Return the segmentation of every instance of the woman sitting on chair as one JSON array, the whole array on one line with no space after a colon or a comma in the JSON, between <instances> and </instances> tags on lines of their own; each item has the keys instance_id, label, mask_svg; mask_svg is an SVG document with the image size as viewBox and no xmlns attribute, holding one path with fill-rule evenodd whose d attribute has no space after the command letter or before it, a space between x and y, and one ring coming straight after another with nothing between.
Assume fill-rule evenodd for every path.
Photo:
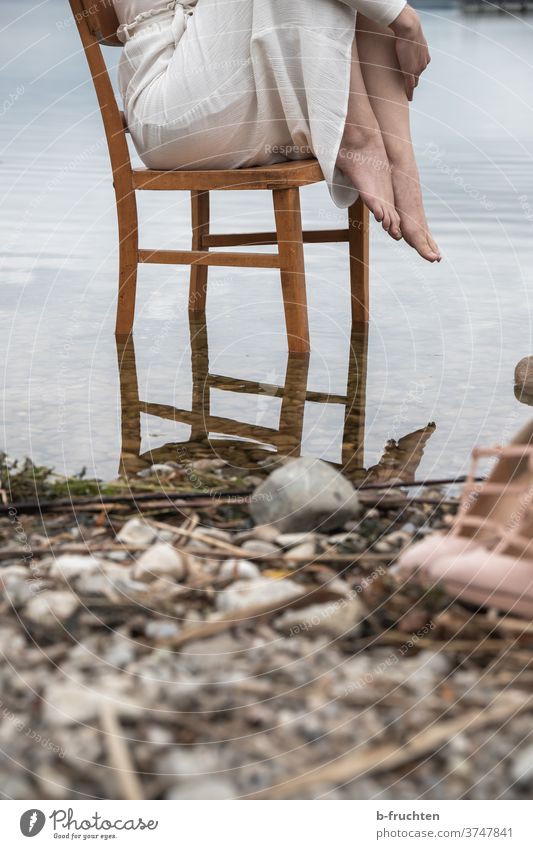
<instances>
[{"instance_id":1,"label":"woman sitting on chair","mask_svg":"<svg viewBox=\"0 0 533 849\"><path fill-rule=\"evenodd\" d=\"M402 0L169 0L112 0L121 25L118 34L124 46L118 78L128 126L138 152L145 165L158 170L189 169L230 169L263 165L315 156L320 164L332 198L339 208L351 205L359 194L372 213L394 239L403 238L429 262L440 261L440 251L428 230L409 126L409 104L420 75L431 59L417 13Z\"/></svg>"}]
</instances>

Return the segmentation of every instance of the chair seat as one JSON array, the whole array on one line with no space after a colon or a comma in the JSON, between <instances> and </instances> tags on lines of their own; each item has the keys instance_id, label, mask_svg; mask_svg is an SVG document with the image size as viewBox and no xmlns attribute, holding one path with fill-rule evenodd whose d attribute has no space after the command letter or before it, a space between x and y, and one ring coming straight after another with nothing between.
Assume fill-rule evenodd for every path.
<instances>
[{"instance_id":1,"label":"chair seat","mask_svg":"<svg viewBox=\"0 0 533 849\"><path fill-rule=\"evenodd\" d=\"M321 168L316 158L307 160L292 161L266 166L226 170L192 170L160 171L143 168L133 169L133 184L135 189L144 190L177 190L198 191L221 190L264 190L296 188L320 182L324 180Z\"/></svg>"}]
</instances>

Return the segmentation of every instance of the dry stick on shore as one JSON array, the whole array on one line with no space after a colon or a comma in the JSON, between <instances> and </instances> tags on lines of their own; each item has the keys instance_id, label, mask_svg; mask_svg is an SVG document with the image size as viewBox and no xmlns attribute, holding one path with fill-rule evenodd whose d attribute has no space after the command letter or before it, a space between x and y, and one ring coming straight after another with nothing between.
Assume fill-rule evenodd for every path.
<instances>
[{"instance_id":1,"label":"dry stick on shore","mask_svg":"<svg viewBox=\"0 0 533 849\"><path fill-rule=\"evenodd\" d=\"M127 746L123 736L121 727L114 711L108 701L104 700L100 708L101 725L110 764L115 772L121 793L121 798L129 800L143 800L144 796L141 785Z\"/></svg>"},{"instance_id":2,"label":"dry stick on shore","mask_svg":"<svg viewBox=\"0 0 533 849\"><path fill-rule=\"evenodd\" d=\"M4 503L0 504L0 515L15 511L21 513L56 512L62 508L84 508L112 509L112 505L124 505L151 502L157 503L165 501L176 507L209 507L215 504L249 504L254 491L250 489L239 492L224 492L200 495L196 492L182 492L174 490L154 492L145 492L120 495L102 495L99 502L95 496L83 496L50 500ZM403 488L420 488L465 483L466 475L453 478L445 478L422 481L395 482L385 481L381 483L366 484L355 488L357 492ZM475 477L475 482L483 482L485 477Z\"/></svg>"},{"instance_id":3,"label":"dry stick on shore","mask_svg":"<svg viewBox=\"0 0 533 849\"><path fill-rule=\"evenodd\" d=\"M316 784L335 786L374 773L395 769L437 750L456 735L466 732L470 733L494 724L503 723L523 712L533 708L533 695L528 694L520 699L512 699L507 696L497 696L485 710L475 709L449 720L444 720L420 731L406 743L398 747L390 744L383 744L362 752L349 753L326 765L319 765L305 774L292 777L273 787L245 796L249 799L300 798L302 793L308 791Z\"/></svg>"}]
</instances>

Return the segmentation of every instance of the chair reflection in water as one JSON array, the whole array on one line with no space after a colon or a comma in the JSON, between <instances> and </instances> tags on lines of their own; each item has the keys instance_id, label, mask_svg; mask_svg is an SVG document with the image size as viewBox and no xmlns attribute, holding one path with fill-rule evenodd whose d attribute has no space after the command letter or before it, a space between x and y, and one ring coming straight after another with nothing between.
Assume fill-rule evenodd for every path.
<instances>
[{"instance_id":1,"label":"chair reflection in water","mask_svg":"<svg viewBox=\"0 0 533 849\"><path fill-rule=\"evenodd\" d=\"M127 477L154 464L177 461L182 467L200 459L222 458L233 467L250 473L259 461L275 460L276 454L296 457L301 455L306 403L341 405L344 409L341 456L338 465L346 476L355 482L400 479L413 481L427 441L436 427L432 424L396 440L389 440L379 462L367 470L364 465L364 452L368 343L368 323L353 323L351 334L346 395L308 391L309 356L288 353L284 386L219 375L210 373L206 321L189 317L192 381L191 410L140 400L133 336L116 342L120 377L122 446L119 471ZM255 413L258 400L267 397L280 399L278 428L244 422L211 413L211 391L215 389L256 398ZM190 429L189 439L142 451L142 414L187 425Z\"/></svg>"},{"instance_id":2,"label":"chair reflection in water","mask_svg":"<svg viewBox=\"0 0 533 849\"><path fill-rule=\"evenodd\" d=\"M222 458L233 466L250 472L251 465L273 457L276 453L297 457L301 452L305 406L307 402L342 405L345 409L342 465L344 472L356 476L363 474L364 429L368 327L367 323L353 326L350 346L348 386L346 395L307 391L309 356L288 353L285 380L282 386L209 373L207 330L203 320L189 319L192 377L192 396L191 411L140 400L133 338L117 341L121 396L122 434L121 473L131 475L153 464L175 460L181 463L186 455L188 462L204 458ZM279 424L277 428L243 422L215 415L211 411L211 393L215 389L255 397L255 402L262 398L280 398ZM141 448L142 414L189 425L191 431L187 442L170 443L143 453Z\"/></svg>"}]
</instances>

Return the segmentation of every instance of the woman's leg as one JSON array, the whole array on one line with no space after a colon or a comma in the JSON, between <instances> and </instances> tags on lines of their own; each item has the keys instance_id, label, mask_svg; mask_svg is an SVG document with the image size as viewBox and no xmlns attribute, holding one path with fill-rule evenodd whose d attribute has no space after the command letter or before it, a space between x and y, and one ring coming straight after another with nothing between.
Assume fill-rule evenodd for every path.
<instances>
[{"instance_id":1,"label":"woman's leg","mask_svg":"<svg viewBox=\"0 0 533 849\"><path fill-rule=\"evenodd\" d=\"M362 15L358 13L356 38L362 73L372 108L378 121L391 169L391 174L396 208L400 215L402 237L425 258L430 261L440 261L441 254L429 231L425 215L419 178L410 132L409 107L402 76L398 67L392 32L373 23Z\"/></svg>"},{"instance_id":2,"label":"woman's leg","mask_svg":"<svg viewBox=\"0 0 533 849\"><path fill-rule=\"evenodd\" d=\"M397 239L401 238L400 229L400 220L395 208L390 166L379 125L368 96L359 60L357 39L353 38L350 89L346 122L337 160L337 166L350 180L360 193L363 200L375 217L390 234Z\"/></svg>"}]
</instances>

